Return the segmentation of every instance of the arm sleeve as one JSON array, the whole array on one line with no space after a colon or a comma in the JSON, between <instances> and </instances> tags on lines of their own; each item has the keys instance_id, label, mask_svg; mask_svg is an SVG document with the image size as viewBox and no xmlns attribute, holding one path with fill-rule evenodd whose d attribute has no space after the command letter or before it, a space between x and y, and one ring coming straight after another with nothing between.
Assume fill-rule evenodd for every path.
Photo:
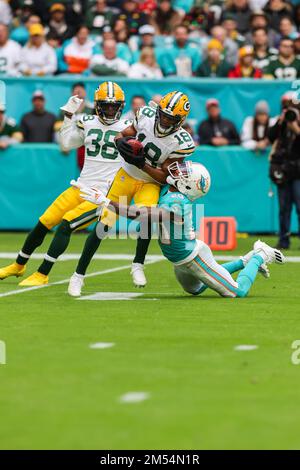
<instances>
[{"instance_id":1,"label":"arm sleeve","mask_svg":"<svg viewBox=\"0 0 300 470\"><path fill-rule=\"evenodd\" d=\"M73 149L81 147L84 143L84 127L81 121L75 123L71 120L69 118L65 117L61 128L59 132L59 141L61 146L63 150L67 151Z\"/></svg>"},{"instance_id":2,"label":"arm sleeve","mask_svg":"<svg viewBox=\"0 0 300 470\"><path fill-rule=\"evenodd\" d=\"M239 145L240 143L240 138L238 133L233 123L231 123L230 136L228 140L230 145Z\"/></svg>"}]
</instances>

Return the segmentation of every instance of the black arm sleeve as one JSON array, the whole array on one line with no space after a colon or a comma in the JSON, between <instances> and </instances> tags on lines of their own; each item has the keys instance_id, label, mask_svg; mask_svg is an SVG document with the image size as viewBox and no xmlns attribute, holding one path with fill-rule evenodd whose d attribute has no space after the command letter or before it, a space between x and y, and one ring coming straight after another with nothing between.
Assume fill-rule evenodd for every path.
<instances>
[{"instance_id":1,"label":"black arm sleeve","mask_svg":"<svg viewBox=\"0 0 300 470\"><path fill-rule=\"evenodd\" d=\"M200 145L211 145L212 134L210 126L207 122L206 123L205 121L200 124L198 132Z\"/></svg>"},{"instance_id":2,"label":"black arm sleeve","mask_svg":"<svg viewBox=\"0 0 300 470\"><path fill-rule=\"evenodd\" d=\"M239 145L240 143L240 138L236 128L234 124L232 123L230 123L230 132L228 140L230 145Z\"/></svg>"},{"instance_id":3,"label":"black arm sleeve","mask_svg":"<svg viewBox=\"0 0 300 470\"><path fill-rule=\"evenodd\" d=\"M268 129L268 137L271 143L275 143L273 142L278 138L280 133L281 125L278 120L275 124Z\"/></svg>"}]
</instances>

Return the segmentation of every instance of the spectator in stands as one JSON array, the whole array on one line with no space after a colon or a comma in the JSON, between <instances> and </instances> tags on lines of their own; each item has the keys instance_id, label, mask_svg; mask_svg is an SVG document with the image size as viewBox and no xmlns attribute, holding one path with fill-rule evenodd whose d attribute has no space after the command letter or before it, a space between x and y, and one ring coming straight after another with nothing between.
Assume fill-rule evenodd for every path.
<instances>
[{"instance_id":1,"label":"spectator in stands","mask_svg":"<svg viewBox=\"0 0 300 470\"><path fill-rule=\"evenodd\" d=\"M153 48L145 47L141 52L139 61L131 66L127 76L130 78L137 78L158 79L163 77L162 73L159 67L156 62L155 54Z\"/></svg>"},{"instance_id":2,"label":"spectator in stands","mask_svg":"<svg viewBox=\"0 0 300 470\"><path fill-rule=\"evenodd\" d=\"M58 64L58 68L59 72L64 72L80 74L84 72L89 69L91 59L93 55L99 52L99 47L96 46L94 41L89 36L89 31L87 27L81 26L74 37L70 40L66 41L61 49L57 51L59 60Z\"/></svg>"},{"instance_id":3,"label":"spectator in stands","mask_svg":"<svg viewBox=\"0 0 300 470\"><path fill-rule=\"evenodd\" d=\"M259 69L254 67L253 63L254 61L254 50L252 46L248 45L240 48L239 53L239 63L233 69L229 71L228 78L262 78L262 71Z\"/></svg>"},{"instance_id":4,"label":"spectator in stands","mask_svg":"<svg viewBox=\"0 0 300 470\"><path fill-rule=\"evenodd\" d=\"M245 36L239 33L238 28L237 29L238 24L236 15L232 14L233 13L225 12L222 18L222 25L226 31L227 33L227 37L231 39L236 43L239 48L243 46L245 43Z\"/></svg>"},{"instance_id":5,"label":"spectator in stands","mask_svg":"<svg viewBox=\"0 0 300 470\"><path fill-rule=\"evenodd\" d=\"M66 18L66 8L63 3L55 3L49 8L50 15L49 26L47 26L45 32L51 34L55 33L56 37L57 37L61 44L66 40L70 38L74 35L74 27L68 25Z\"/></svg>"},{"instance_id":6,"label":"spectator in stands","mask_svg":"<svg viewBox=\"0 0 300 470\"><path fill-rule=\"evenodd\" d=\"M9 145L16 144L22 142L23 138L22 134L16 124L15 120L5 115L5 106L0 103L0 150L5 150Z\"/></svg>"},{"instance_id":7,"label":"spectator in stands","mask_svg":"<svg viewBox=\"0 0 300 470\"><path fill-rule=\"evenodd\" d=\"M268 66L271 60L277 59L278 53L277 49L269 47L267 31L263 28L259 28L254 30L252 34L252 40L254 51L254 57L253 66L261 70Z\"/></svg>"},{"instance_id":8,"label":"spectator in stands","mask_svg":"<svg viewBox=\"0 0 300 470\"><path fill-rule=\"evenodd\" d=\"M216 39L211 39L207 45L207 57L202 63L196 72L196 76L203 77L227 77L231 67L229 63L228 64L224 58L223 60L223 47L221 43Z\"/></svg>"},{"instance_id":9,"label":"spectator in stands","mask_svg":"<svg viewBox=\"0 0 300 470\"><path fill-rule=\"evenodd\" d=\"M241 142L243 147L247 149L256 151L259 150L265 150L270 144L268 138L268 131L270 123L269 107L267 102L262 100L258 102L255 107L255 115L247 117L244 122L242 127L241 136Z\"/></svg>"},{"instance_id":10,"label":"spectator in stands","mask_svg":"<svg viewBox=\"0 0 300 470\"><path fill-rule=\"evenodd\" d=\"M0 75L19 76L19 67L21 59L21 48L19 44L13 40L9 39L9 33L8 28L5 24L0 24Z\"/></svg>"},{"instance_id":11,"label":"spectator in stands","mask_svg":"<svg viewBox=\"0 0 300 470\"><path fill-rule=\"evenodd\" d=\"M290 16L285 16L280 19L279 26L279 30L281 37L287 37L291 39L295 39L298 35L294 24Z\"/></svg>"},{"instance_id":12,"label":"spectator in stands","mask_svg":"<svg viewBox=\"0 0 300 470\"><path fill-rule=\"evenodd\" d=\"M141 52L144 47L149 47L154 48L155 46L155 30L153 26L151 25L143 25L139 30L139 34L138 36L134 36L129 39L129 44L133 53L133 62L138 62L139 58Z\"/></svg>"},{"instance_id":13,"label":"spectator in stands","mask_svg":"<svg viewBox=\"0 0 300 470\"><path fill-rule=\"evenodd\" d=\"M253 32L257 29L263 28L267 31L268 35L268 42L270 47L274 48L277 44L280 38L279 34L271 28L270 28L268 24L268 20L267 16L265 12L261 10L256 10L251 14L250 21L250 27L249 31L245 34L245 38L247 43L253 44L252 40L253 38Z\"/></svg>"},{"instance_id":14,"label":"spectator in stands","mask_svg":"<svg viewBox=\"0 0 300 470\"><path fill-rule=\"evenodd\" d=\"M28 41L30 37L29 32L30 26L34 24L41 24L41 18L37 15L30 15L27 20L24 24L20 24L17 28L13 29L10 34L10 38L14 40L20 44L22 46L24 46Z\"/></svg>"},{"instance_id":15,"label":"spectator in stands","mask_svg":"<svg viewBox=\"0 0 300 470\"><path fill-rule=\"evenodd\" d=\"M123 116L123 119L129 120L133 120L137 111L142 107L147 105L144 97L141 95L134 95L131 100L131 107L129 111Z\"/></svg>"},{"instance_id":16,"label":"spectator in stands","mask_svg":"<svg viewBox=\"0 0 300 470\"><path fill-rule=\"evenodd\" d=\"M102 34L104 28L108 26L112 27L113 21L115 15L113 10L107 7L107 3L106 0L96 0L96 3L89 9L87 11L85 18L85 23L87 27L88 27L92 34Z\"/></svg>"},{"instance_id":17,"label":"spectator in stands","mask_svg":"<svg viewBox=\"0 0 300 470\"><path fill-rule=\"evenodd\" d=\"M209 8L208 2L203 3L200 1L198 6L196 1L195 4L186 14L183 20L183 24L188 27L189 31L189 35L190 39L206 37L208 32L214 25L216 23L215 12Z\"/></svg>"},{"instance_id":18,"label":"spectator in stands","mask_svg":"<svg viewBox=\"0 0 300 470\"><path fill-rule=\"evenodd\" d=\"M11 24L12 20L12 16L11 9L7 2L4 0L0 0L0 15L1 23L8 26Z\"/></svg>"},{"instance_id":19,"label":"spectator in stands","mask_svg":"<svg viewBox=\"0 0 300 470\"><path fill-rule=\"evenodd\" d=\"M177 26L174 31L174 44L166 49L160 60L160 65L165 76L166 75L175 75L183 77L189 77L195 74L201 62L201 57L199 49L195 44L190 44L188 41L188 29L184 26Z\"/></svg>"},{"instance_id":20,"label":"spectator in stands","mask_svg":"<svg viewBox=\"0 0 300 470\"><path fill-rule=\"evenodd\" d=\"M178 11L173 8L170 0L161 0L158 4L157 9L152 13L150 23L154 26L157 35L170 35L174 29L182 23L182 18Z\"/></svg>"},{"instance_id":21,"label":"spectator in stands","mask_svg":"<svg viewBox=\"0 0 300 470\"><path fill-rule=\"evenodd\" d=\"M231 121L222 118L221 115L219 101L213 98L207 100L206 104L206 108L208 115L208 119L204 120L200 124L198 132L200 145L224 146L229 145L239 145L240 141L239 135L234 125Z\"/></svg>"},{"instance_id":22,"label":"spectator in stands","mask_svg":"<svg viewBox=\"0 0 300 470\"><path fill-rule=\"evenodd\" d=\"M223 47L224 59L232 66L236 64L238 55L238 47L236 43L231 39L227 37L227 32L224 27L220 26L215 26L211 29L210 33L212 38L217 40L221 43Z\"/></svg>"},{"instance_id":23,"label":"spectator in stands","mask_svg":"<svg viewBox=\"0 0 300 470\"><path fill-rule=\"evenodd\" d=\"M248 0L231 0L228 7L225 9L224 14L228 12L229 13L233 14L236 18L238 32L242 34L248 31L249 29L249 25L251 14L251 10L249 7Z\"/></svg>"},{"instance_id":24,"label":"spectator in stands","mask_svg":"<svg viewBox=\"0 0 300 470\"><path fill-rule=\"evenodd\" d=\"M43 92L38 90L33 93L32 99L33 109L22 117L20 127L22 132L24 136L24 142L34 142L38 143L45 142L53 142L55 128L56 116L52 113L45 111L45 98Z\"/></svg>"},{"instance_id":25,"label":"spectator in stands","mask_svg":"<svg viewBox=\"0 0 300 470\"><path fill-rule=\"evenodd\" d=\"M22 48L20 70L25 75L37 75L41 76L54 74L57 68L57 61L55 52L45 41L45 35L43 26L39 24L34 24L29 28L30 38L27 44Z\"/></svg>"},{"instance_id":26,"label":"spectator in stands","mask_svg":"<svg viewBox=\"0 0 300 470\"><path fill-rule=\"evenodd\" d=\"M126 76L129 70L129 65L126 61L122 59L117 57L117 44L114 39L104 40L103 47L103 54L96 54L92 57L90 65L90 69L93 75L97 75L104 76L102 75L119 76Z\"/></svg>"},{"instance_id":27,"label":"spectator in stands","mask_svg":"<svg viewBox=\"0 0 300 470\"><path fill-rule=\"evenodd\" d=\"M139 3L138 7L138 11L140 11L150 16L157 7L157 3L156 0L141 0Z\"/></svg>"},{"instance_id":28,"label":"spectator in stands","mask_svg":"<svg viewBox=\"0 0 300 470\"><path fill-rule=\"evenodd\" d=\"M280 42L279 49L279 54L278 59L271 60L269 64L264 70L264 78L274 78L279 79L294 80L300 77L300 60L296 57L294 49L294 44L292 39L286 38L282 38Z\"/></svg>"},{"instance_id":29,"label":"spectator in stands","mask_svg":"<svg viewBox=\"0 0 300 470\"><path fill-rule=\"evenodd\" d=\"M128 41L130 36L128 26L125 20L118 18L114 24L113 29L114 38L115 38L117 42L122 42L127 44Z\"/></svg>"},{"instance_id":30,"label":"spectator in stands","mask_svg":"<svg viewBox=\"0 0 300 470\"><path fill-rule=\"evenodd\" d=\"M290 3L286 2L283 0L269 0L264 9L266 13L268 18L269 26L276 31L279 32L279 27L280 21L282 17L290 16L292 13L292 7Z\"/></svg>"},{"instance_id":31,"label":"spectator in stands","mask_svg":"<svg viewBox=\"0 0 300 470\"><path fill-rule=\"evenodd\" d=\"M133 35L138 33L139 28L143 25L149 22L148 16L143 13L138 11L138 6L139 2L136 0L124 0L122 3L122 8L121 12L118 16L118 18L123 20L128 24L129 35Z\"/></svg>"}]
</instances>

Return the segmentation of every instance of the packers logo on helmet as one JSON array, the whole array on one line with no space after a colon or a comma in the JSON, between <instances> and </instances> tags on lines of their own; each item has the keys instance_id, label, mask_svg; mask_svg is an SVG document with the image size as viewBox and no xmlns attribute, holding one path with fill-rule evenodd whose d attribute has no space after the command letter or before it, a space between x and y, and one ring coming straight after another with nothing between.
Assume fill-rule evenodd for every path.
<instances>
[{"instance_id":1,"label":"packers logo on helmet","mask_svg":"<svg viewBox=\"0 0 300 470\"><path fill-rule=\"evenodd\" d=\"M125 105L125 95L121 87L117 83L110 81L106 81L99 85L94 94L95 108L97 114L101 122L107 125L111 125L120 119L123 110Z\"/></svg>"},{"instance_id":2,"label":"packers logo on helmet","mask_svg":"<svg viewBox=\"0 0 300 470\"><path fill-rule=\"evenodd\" d=\"M169 135L173 133L182 125L189 113L190 109L190 103L188 97L184 93L177 91L173 91L164 96L159 103L157 110L155 122L155 133L157 137L163 137Z\"/></svg>"}]
</instances>

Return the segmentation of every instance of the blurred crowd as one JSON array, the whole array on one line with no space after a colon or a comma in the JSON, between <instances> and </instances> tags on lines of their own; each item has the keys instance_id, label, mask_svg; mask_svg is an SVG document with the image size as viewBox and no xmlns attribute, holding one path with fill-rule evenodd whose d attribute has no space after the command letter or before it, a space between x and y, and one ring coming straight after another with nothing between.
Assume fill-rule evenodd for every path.
<instances>
[{"instance_id":1,"label":"blurred crowd","mask_svg":"<svg viewBox=\"0 0 300 470\"><path fill-rule=\"evenodd\" d=\"M237 129L235 125L223 112L220 102L214 98L209 98L205 104L206 118L198 123L187 121L183 126L192 136L197 145L208 145L216 147L235 145L241 145L245 148L257 152L264 152L271 144L268 136L269 130L277 121L280 116L271 116L268 103L264 100L258 101L253 109ZM62 111L57 115L48 111L45 95L42 90L36 90L32 96L32 109L22 115L19 123L6 114L4 105L0 105L0 149L4 150L11 145L23 142L30 143L45 143L58 142L58 132L62 124L63 118ZM84 82L75 82L70 89L70 96L77 95L83 100L81 105L75 116L75 120L81 119L84 114L94 114L94 104L88 98ZM147 105L145 97L138 94L132 97L129 110L122 115L122 119L132 119L139 108ZM285 110L295 96L295 92L287 92L281 99L281 113ZM81 169L84 162L84 147L78 150L78 165ZM152 106L159 103L162 95L154 95L150 102Z\"/></svg>"},{"instance_id":2,"label":"blurred crowd","mask_svg":"<svg viewBox=\"0 0 300 470\"><path fill-rule=\"evenodd\" d=\"M17 76L38 76L60 74L76 74L92 76L125 76L138 79L159 79L165 76L191 77L268 78L293 80L300 77L300 4L298 0L291 2L283 0L85 0L66 0L59 2L48 0L0 0L0 75Z\"/></svg>"}]
</instances>

